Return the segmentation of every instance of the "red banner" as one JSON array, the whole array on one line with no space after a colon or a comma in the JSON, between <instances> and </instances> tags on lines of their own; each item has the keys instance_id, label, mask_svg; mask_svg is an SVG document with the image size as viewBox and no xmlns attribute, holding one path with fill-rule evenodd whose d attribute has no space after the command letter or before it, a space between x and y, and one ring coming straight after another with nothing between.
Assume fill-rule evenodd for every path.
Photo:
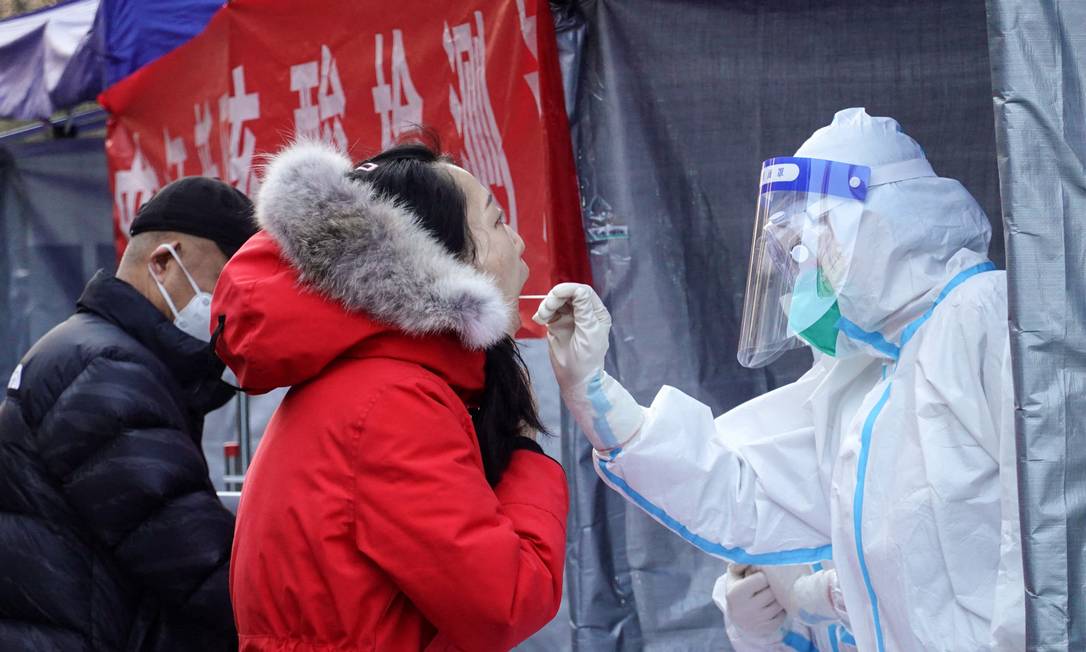
<instances>
[{"instance_id":1,"label":"red banner","mask_svg":"<svg viewBox=\"0 0 1086 652\"><path fill-rule=\"evenodd\" d=\"M531 274L524 294L544 294L556 281L588 281L589 274L554 35L547 0L461 0L457 2L402 0L391 4L337 0L234 0L219 11L201 35L105 91L99 99L110 113L107 153L113 188L116 239L119 253L127 243L127 230L139 207L162 186L185 175L221 177L253 197L259 188L261 156L277 150L296 136L317 137L340 146L358 161L379 152L418 124L435 129L447 151L493 192L524 241ZM537 302L524 299L521 310L529 317Z\"/></svg>"}]
</instances>

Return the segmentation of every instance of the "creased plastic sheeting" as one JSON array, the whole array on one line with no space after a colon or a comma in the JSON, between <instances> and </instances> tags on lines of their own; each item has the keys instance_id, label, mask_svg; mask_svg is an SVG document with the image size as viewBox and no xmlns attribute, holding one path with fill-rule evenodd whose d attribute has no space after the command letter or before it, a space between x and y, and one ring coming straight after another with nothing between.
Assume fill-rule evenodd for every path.
<instances>
[{"instance_id":1,"label":"creased plastic sheeting","mask_svg":"<svg viewBox=\"0 0 1086 652\"><path fill-rule=\"evenodd\" d=\"M565 408L561 411L562 461L567 473L571 498L566 565L566 590L571 631L571 648L575 650L635 650L644 648L634 603L631 568L626 553L626 524L627 511L624 499L603 484L594 471L591 448ZM574 138L575 154L580 160L583 134L578 124L582 67L588 24L575 3L552 4L569 121ZM592 261L594 275L600 266ZM578 159L578 176L583 163Z\"/></svg>"},{"instance_id":2,"label":"creased plastic sheeting","mask_svg":"<svg viewBox=\"0 0 1086 652\"><path fill-rule=\"evenodd\" d=\"M95 98L103 89L187 41L204 29L213 14L225 4L222 0L69 0L52 7L0 21L0 116L19 119L45 119L55 112Z\"/></svg>"},{"instance_id":3,"label":"creased plastic sheeting","mask_svg":"<svg viewBox=\"0 0 1086 652\"><path fill-rule=\"evenodd\" d=\"M72 0L60 5L0 21L0 116L18 119L46 119L55 111L94 97L101 89L101 78L93 66L96 56L91 31L99 4L98 0Z\"/></svg>"},{"instance_id":4,"label":"creased plastic sheeting","mask_svg":"<svg viewBox=\"0 0 1086 652\"><path fill-rule=\"evenodd\" d=\"M576 104L571 120L594 283L615 317L608 369L645 405L665 382L722 411L795 378L810 362L809 354L797 350L766 370L746 370L736 363L736 349L761 161L769 157L792 154L814 129L829 123L836 109L865 105L872 115L892 115L924 146L936 173L961 180L994 220L993 261L1003 261L984 0L947 3L940 0L800 3L782 0L711 3L694 1L584 0L572 8L584 18L586 30L575 82ZM711 588L724 566L662 528L597 480L583 436L567 421L564 446L572 487L570 554L567 563L575 650L728 650L721 615L711 603Z\"/></svg>"},{"instance_id":5,"label":"creased plastic sheeting","mask_svg":"<svg viewBox=\"0 0 1086 652\"><path fill-rule=\"evenodd\" d=\"M1016 397L1016 430L1027 613L1027 643L1029 650L1086 650L1086 442L1086 138L1086 3L1075 0L988 0L989 35L1003 211L1007 229L1008 281L1012 357Z\"/></svg>"},{"instance_id":6,"label":"creased plastic sheeting","mask_svg":"<svg viewBox=\"0 0 1086 652\"><path fill-rule=\"evenodd\" d=\"M102 0L102 7L94 28L104 44L105 58L104 86L109 86L189 40L202 31L216 11L225 4L224 0Z\"/></svg>"},{"instance_id":7,"label":"creased plastic sheeting","mask_svg":"<svg viewBox=\"0 0 1086 652\"><path fill-rule=\"evenodd\" d=\"M98 114L98 124L83 124L79 138L25 142L0 141L0 373L5 382L20 358L38 338L71 314L86 283L99 267L113 269L116 260L111 223L112 200L106 175L104 145L104 114Z\"/></svg>"}]
</instances>

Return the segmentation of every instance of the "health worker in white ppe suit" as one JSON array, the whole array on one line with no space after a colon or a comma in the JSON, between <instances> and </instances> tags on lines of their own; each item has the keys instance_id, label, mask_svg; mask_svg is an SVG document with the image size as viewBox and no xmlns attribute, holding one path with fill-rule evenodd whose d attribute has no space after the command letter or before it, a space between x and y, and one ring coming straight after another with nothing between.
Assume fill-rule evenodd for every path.
<instances>
[{"instance_id":1,"label":"health worker in white ppe suit","mask_svg":"<svg viewBox=\"0 0 1086 652\"><path fill-rule=\"evenodd\" d=\"M936 176L919 145L892 119L869 116L864 109L846 109L810 137L792 157L771 159L763 165L739 351L741 364L763 366L788 349L805 344L825 353L803 377L715 418L707 406L666 385L646 409L603 370L611 316L589 286L558 285L541 304L535 320L547 326L552 361L563 399L594 447L597 471L607 484L696 547L732 562L762 567L833 562L834 568L813 574L819 590L772 587L777 598L797 615L838 615L863 651L1024 650L1024 591L1021 565L1005 276L986 259L991 229L982 209L958 181Z\"/></svg>"}]
</instances>

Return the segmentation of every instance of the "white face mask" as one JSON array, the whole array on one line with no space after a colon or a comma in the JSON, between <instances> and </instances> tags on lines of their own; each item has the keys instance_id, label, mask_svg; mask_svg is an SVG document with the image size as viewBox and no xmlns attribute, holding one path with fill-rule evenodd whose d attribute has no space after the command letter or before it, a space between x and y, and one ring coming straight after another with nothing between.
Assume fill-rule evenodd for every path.
<instances>
[{"instance_id":1,"label":"white face mask","mask_svg":"<svg viewBox=\"0 0 1086 652\"><path fill-rule=\"evenodd\" d=\"M163 243L162 247L166 248L176 261L185 275L195 294L191 300L179 311L166 290L154 273L149 263L148 271L175 318L173 322L176 327L187 334L205 342L210 342L211 336L210 331L212 294L201 290L187 270L172 245Z\"/></svg>"}]
</instances>

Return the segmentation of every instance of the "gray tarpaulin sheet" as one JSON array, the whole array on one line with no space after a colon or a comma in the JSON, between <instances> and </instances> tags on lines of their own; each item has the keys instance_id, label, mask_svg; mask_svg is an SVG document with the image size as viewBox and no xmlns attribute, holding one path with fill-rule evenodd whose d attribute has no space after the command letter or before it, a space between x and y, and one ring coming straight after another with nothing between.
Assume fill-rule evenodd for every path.
<instances>
[{"instance_id":1,"label":"gray tarpaulin sheet","mask_svg":"<svg viewBox=\"0 0 1086 652\"><path fill-rule=\"evenodd\" d=\"M1049 0L988 0L988 16L999 167L1007 241L1011 343L1016 391L1019 484L1027 601L1027 643L1030 650L1075 651L1086 649L1086 436L1086 194L1086 2Z\"/></svg>"},{"instance_id":2,"label":"gray tarpaulin sheet","mask_svg":"<svg viewBox=\"0 0 1086 652\"><path fill-rule=\"evenodd\" d=\"M837 109L865 105L872 114L895 116L924 147L937 173L960 179L993 218L993 260L1003 261L984 0L947 3L941 0L851 2L584 0L567 8L586 22L580 58L563 57L577 64L573 117L576 157L595 284L611 310L615 325L607 367L645 405L664 382L722 411L794 378L810 360L801 354L760 372L740 368L735 357L760 162L774 155L790 155L814 129L828 123ZM573 492L568 579L576 650L727 650L720 614L710 602L710 588L723 566L661 527L597 480L584 439L566 422L565 456Z\"/></svg>"},{"instance_id":3,"label":"gray tarpaulin sheet","mask_svg":"<svg viewBox=\"0 0 1086 652\"><path fill-rule=\"evenodd\" d=\"M98 114L97 121L83 125L79 138L43 139L43 133L0 140L0 373L5 381L19 359L38 338L73 312L75 304L86 282L99 267L114 268L116 256L112 240L112 198L109 191L103 140L104 114Z\"/></svg>"}]
</instances>

